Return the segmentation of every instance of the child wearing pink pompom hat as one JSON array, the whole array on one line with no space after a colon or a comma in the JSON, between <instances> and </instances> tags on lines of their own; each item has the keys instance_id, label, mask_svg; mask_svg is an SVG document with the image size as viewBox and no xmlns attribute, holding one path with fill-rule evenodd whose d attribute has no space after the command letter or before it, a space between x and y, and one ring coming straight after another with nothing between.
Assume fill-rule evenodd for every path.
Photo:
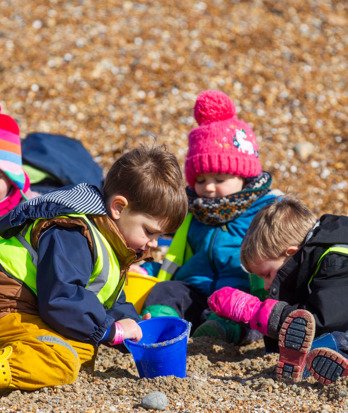
<instances>
[{"instance_id":1,"label":"child wearing pink pompom hat","mask_svg":"<svg viewBox=\"0 0 348 413\"><path fill-rule=\"evenodd\" d=\"M261 337L254 331L250 330L243 325L221 318L207 310L207 297L222 286L229 286L253 293L264 294L263 286L251 287L250 276L242 269L240 261L240 250L243 238L252 220L258 211L268 204L274 202L280 192L271 191L271 174L262 171L255 134L250 126L237 116L235 105L225 93L217 90L207 90L198 95L194 108L194 116L198 126L189 133L185 172L188 185L187 192L190 212L182 225L176 233L157 275L162 282L155 285L145 302L143 313L150 312L152 317L168 315L184 318L192 322L193 336L212 336L237 344L249 341ZM142 266L152 275L156 275L159 265L147 263Z\"/></svg>"}]
</instances>

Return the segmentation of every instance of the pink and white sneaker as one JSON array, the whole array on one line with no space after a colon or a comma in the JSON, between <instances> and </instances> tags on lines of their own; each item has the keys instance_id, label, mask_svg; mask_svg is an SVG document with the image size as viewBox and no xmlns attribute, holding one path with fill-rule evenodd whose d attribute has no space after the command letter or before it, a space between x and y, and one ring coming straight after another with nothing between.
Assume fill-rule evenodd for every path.
<instances>
[{"instance_id":1,"label":"pink and white sneaker","mask_svg":"<svg viewBox=\"0 0 348 413\"><path fill-rule=\"evenodd\" d=\"M325 385L335 382L338 378L343 377L348 377L348 361L346 357L335 351L331 349L327 348L318 348L311 351L308 355L306 363L306 367L316 380Z\"/></svg>"},{"instance_id":2,"label":"pink and white sneaker","mask_svg":"<svg viewBox=\"0 0 348 413\"><path fill-rule=\"evenodd\" d=\"M284 321L280 331L278 343L279 347L279 360L276 369L276 376L278 380L290 380L297 382L301 380L306 363L306 358L311 348L315 332L315 321L313 315L306 310L299 309L291 312Z\"/></svg>"}]
</instances>

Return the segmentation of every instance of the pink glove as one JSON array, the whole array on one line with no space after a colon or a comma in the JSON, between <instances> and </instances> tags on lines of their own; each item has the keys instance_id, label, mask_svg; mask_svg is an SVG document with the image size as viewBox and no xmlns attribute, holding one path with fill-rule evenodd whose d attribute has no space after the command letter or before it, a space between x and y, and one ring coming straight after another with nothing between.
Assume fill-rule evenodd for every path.
<instances>
[{"instance_id":1,"label":"pink glove","mask_svg":"<svg viewBox=\"0 0 348 413\"><path fill-rule=\"evenodd\" d=\"M218 315L230 319L234 321L249 324L251 328L260 331L263 335L268 335L268 322L272 311L274 307L279 301L267 298L263 303L256 297L237 289L229 287L224 287L212 294L208 299L208 306Z\"/></svg>"}]
</instances>

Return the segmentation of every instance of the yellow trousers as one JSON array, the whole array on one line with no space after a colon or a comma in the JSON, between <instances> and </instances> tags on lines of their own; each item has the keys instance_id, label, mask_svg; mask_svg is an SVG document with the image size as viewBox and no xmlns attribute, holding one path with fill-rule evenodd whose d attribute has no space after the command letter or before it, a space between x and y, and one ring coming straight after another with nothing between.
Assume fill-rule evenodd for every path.
<instances>
[{"instance_id":1,"label":"yellow trousers","mask_svg":"<svg viewBox=\"0 0 348 413\"><path fill-rule=\"evenodd\" d=\"M0 389L11 389L34 390L42 387L69 384L75 381L82 365L93 364L97 349L92 345L68 339L48 327L39 316L22 313L10 313L0 319Z\"/></svg>"}]
</instances>

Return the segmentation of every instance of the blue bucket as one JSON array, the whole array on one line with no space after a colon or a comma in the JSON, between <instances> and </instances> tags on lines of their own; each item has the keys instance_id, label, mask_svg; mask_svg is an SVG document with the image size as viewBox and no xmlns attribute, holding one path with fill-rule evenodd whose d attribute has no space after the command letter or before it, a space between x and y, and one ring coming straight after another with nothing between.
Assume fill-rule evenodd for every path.
<instances>
[{"instance_id":1,"label":"blue bucket","mask_svg":"<svg viewBox=\"0 0 348 413\"><path fill-rule=\"evenodd\" d=\"M132 355L134 360L140 377L151 378L172 375L182 378L186 377L187 344L191 327L191 323L185 320L174 317L160 317L138 322L142 330L143 336L141 340L137 342L127 339L123 342Z\"/></svg>"}]
</instances>

